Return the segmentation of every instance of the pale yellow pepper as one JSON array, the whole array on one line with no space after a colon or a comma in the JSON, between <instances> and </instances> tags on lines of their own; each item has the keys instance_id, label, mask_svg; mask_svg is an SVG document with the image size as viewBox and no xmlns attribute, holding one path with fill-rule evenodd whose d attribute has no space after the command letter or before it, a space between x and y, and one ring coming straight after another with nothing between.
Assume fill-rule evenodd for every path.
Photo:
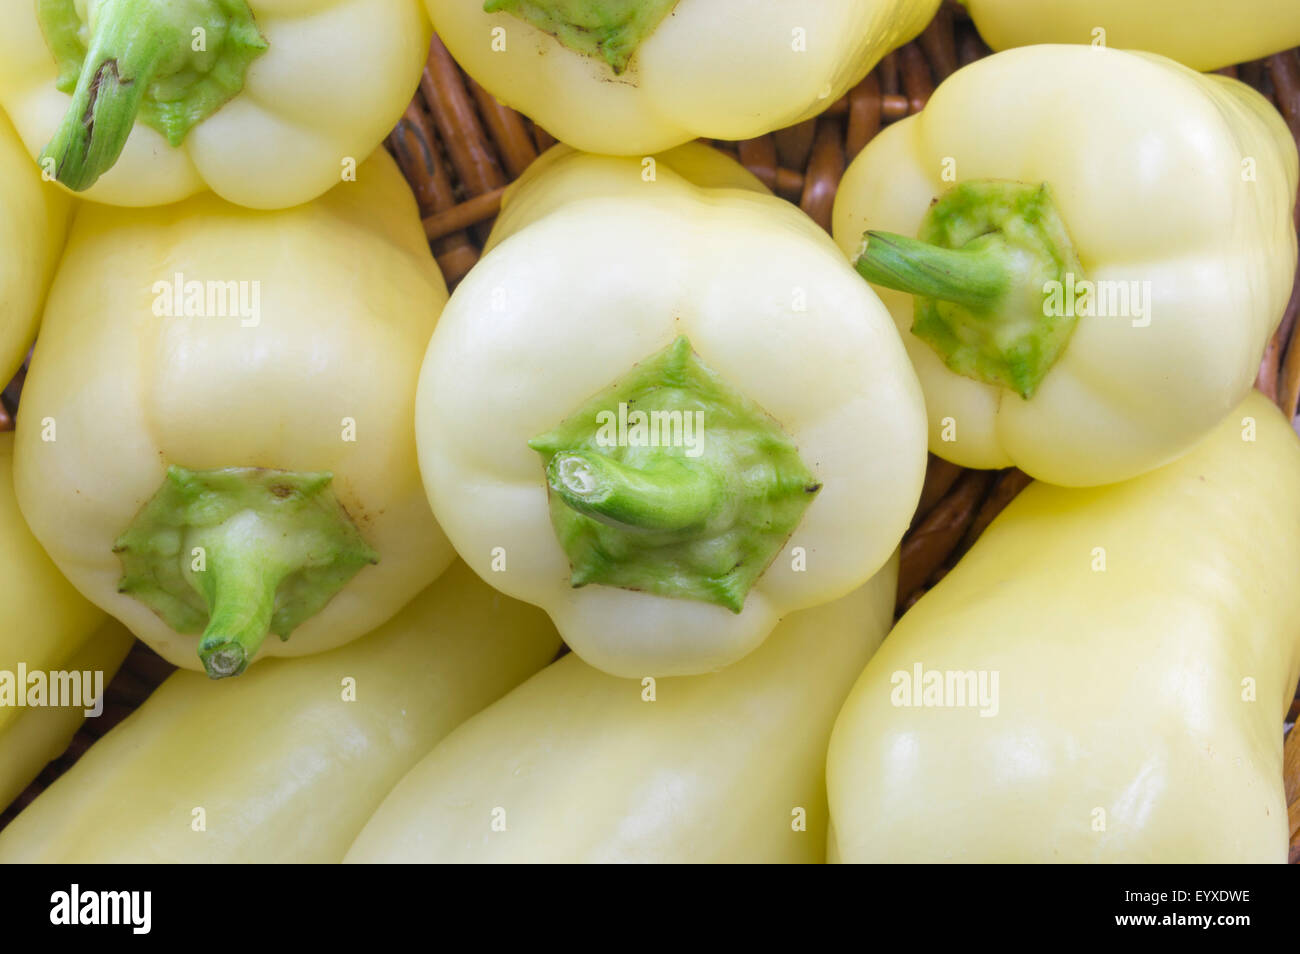
<instances>
[{"instance_id":1,"label":"pale yellow pepper","mask_svg":"<svg viewBox=\"0 0 1300 954\"><path fill-rule=\"evenodd\" d=\"M35 336L46 294L65 239L71 203L64 192L48 182L42 181L38 168L27 154L6 115L0 110L0 226L0 341L0 390L14 377Z\"/></svg>"},{"instance_id":2,"label":"pale yellow pepper","mask_svg":"<svg viewBox=\"0 0 1300 954\"><path fill-rule=\"evenodd\" d=\"M698 137L746 140L818 115L859 81L885 54L915 37L936 13L937 0L658 0L425 0L437 33L467 72L497 98L530 116L566 144L591 152L633 156L658 152Z\"/></svg>"},{"instance_id":3,"label":"pale yellow pepper","mask_svg":"<svg viewBox=\"0 0 1300 954\"><path fill-rule=\"evenodd\" d=\"M430 511L417 468L412 412L419 361L447 295L428 247L413 197L392 159L381 150L348 181L308 204L273 212L248 210L205 194L176 205L129 210L87 203L77 217L49 301L18 418L17 493L24 515L38 539L75 586L176 665L235 675L257 654L299 655L331 649L374 629L432 581L453 556Z\"/></svg>"},{"instance_id":4,"label":"pale yellow pepper","mask_svg":"<svg viewBox=\"0 0 1300 954\"><path fill-rule=\"evenodd\" d=\"M558 637L542 612L499 595L459 563L379 630L343 648L302 660L268 660L237 680L213 683L198 674L178 670L133 714L100 741L0 834L0 862L130 863L263 862L290 863L337 862L384 796L414 762L452 728L550 661L559 647Z\"/></svg>"},{"instance_id":5,"label":"pale yellow pepper","mask_svg":"<svg viewBox=\"0 0 1300 954\"><path fill-rule=\"evenodd\" d=\"M100 671L103 687L109 683L133 641L129 633L77 593L53 565L23 521L14 497L12 473L14 440L13 433L0 433L0 676L16 694L10 705L0 700L0 808L9 804L52 758L60 754L82 723L87 706L19 706L16 693L26 691L27 685L18 683L19 665L28 673ZM83 692L91 687L82 682Z\"/></svg>"},{"instance_id":6,"label":"pale yellow pepper","mask_svg":"<svg viewBox=\"0 0 1300 954\"><path fill-rule=\"evenodd\" d=\"M984 40L995 50L1041 43L1097 44L1124 49L1141 49L1165 55L1198 70L1207 71L1259 58L1300 44L1300 4L1291 0L1130 0L963 0Z\"/></svg>"},{"instance_id":7,"label":"pale yellow pepper","mask_svg":"<svg viewBox=\"0 0 1300 954\"><path fill-rule=\"evenodd\" d=\"M383 803L346 856L349 862L513 862L812 863L824 861L827 813L823 783L824 757L830 726L856 669L876 650L892 619L898 561L892 559L874 578L846 597L787 617L760 650L717 674L656 680L626 680L601 673L569 654L452 733L409 772Z\"/></svg>"},{"instance_id":8,"label":"pale yellow pepper","mask_svg":"<svg viewBox=\"0 0 1300 954\"><path fill-rule=\"evenodd\" d=\"M1018 467L1034 477L1063 485L1086 486L1127 479L1174 459L1206 434L1246 395L1291 293L1296 261L1296 233L1292 215L1299 172L1295 142L1277 110L1259 93L1237 80L1198 73L1157 55L1073 45L1018 48L976 61L942 82L922 112L888 127L851 163L837 192L833 222L836 241L872 282L894 317L925 392L932 453L966 467Z\"/></svg>"},{"instance_id":9,"label":"pale yellow pepper","mask_svg":"<svg viewBox=\"0 0 1300 954\"><path fill-rule=\"evenodd\" d=\"M429 344L415 401L420 467L436 516L467 563L501 591L547 609L568 645L590 665L622 677L694 675L721 669L755 649L787 614L847 595L877 572L897 547L917 502L924 473L925 411L911 367L885 308L811 219L767 190L737 162L697 142L645 160L587 155L559 145L538 159L508 192L483 258L454 294Z\"/></svg>"},{"instance_id":10,"label":"pale yellow pepper","mask_svg":"<svg viewBox=\"0 0 1300 954\"><path fill-rule=\"evenodd\" d=\"M105 616L99 626L88 634L77 650L57 661L53 668L61 680L65 674L80 674L81 693L81 701L92 699L89 705L71 704L31 706L13 711L0 728L0 807L9 805L40 773L45 766L63 753L87 718L98 718L103 712L104 693L134 643L134 638L121 624ZM30 679L33 668L28 664L26 671Z\"/></svg>"},{"instance_id":11,"label":"pale yellow pepper","mask_svg":"<svg viewBox=\"0 0 1300 954\"><path fill-rule=\"evenodd\" d=\"M830 851L846 862L1285 862L1289 829L1282 781L1283 721L1300 676L1300 590L1294 580L1300 557L1300 442L1276 407L1254 392L1183 459L1133 481L1102 488L1072 490L1034 483L1001 514L951 573L907 613L863 672L836 723L828 759L828 787L834 830Z\"/></svg>"},{"instance_id":12,"label":"pale yellow pepper","mask_svg":"<svg viewBox=\"0 0 1300 954\"><path fill-rule=\"evenodd\" d=\"M172 203L209 189L231 202L254 208L284 208L311 200L338 183L346 170L364 160L393 128L416 89L428 51L430 25L417 0L0 0L0 103L8 110L30 153L51 176L94 201L129 207Z\"/></svg>"}]
</instances>

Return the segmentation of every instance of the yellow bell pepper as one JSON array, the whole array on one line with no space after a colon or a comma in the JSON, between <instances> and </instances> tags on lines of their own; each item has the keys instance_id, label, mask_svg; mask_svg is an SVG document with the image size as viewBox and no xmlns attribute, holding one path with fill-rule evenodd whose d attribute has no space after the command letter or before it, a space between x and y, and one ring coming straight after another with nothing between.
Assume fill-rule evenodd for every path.
<instances>
[{"instance_id":1,"label":"yellow bell pepper","mask_svg":"<svg viewBox=\"0 0 1300 954\"><path fill-rule=\"evenodd\" d=\"M229 201L254 208L282 208L308 201L329 189L376 148L402 113L418 83L428 50L431 29L417 0L121 0L0 0L0 103L8 110L30 151L50 176L95 201L130 206L166 204L210 189Z\"/></svg>"},{"instance_id":2,"label":"yellow bell pepper","mask_svg":"<svg viewBox=\"0 0 1300 954\"><path fill-rule=\"evenodd\" d=\"M1219 0L1055 0L960 0L968 9L983 39L995 50L1041 43L1093 44L1150 51L1175 59L1199 71L1210 71L1300 45L1300 5L1293 0L1235 0L1230 6Z\"/></svg>"},{"instance_id":3,"label":"yellow bell pepper","mask_svg":"<svg viewBox=\"0 0 1300 954\"><path fill-rule=\"evenodd\" d=\"M5 721L0 721L0 805L9 805L40 773L46 765L64 752L86 718L102 714L103 692L111 681L134 643L133 637L121 624L109 617L103 617L98 628L87 634L79 647L69 655L58 660L51 670L40 670L48 681L52 671L59 680L70 680L71 695L62 701L68 704L32 706L18 710ZM30 692L34 666L24 662Z\"/></svg>"},{"instance_id":4,"label":"yellow bell pepper","mask_svg":"<svg viewBox=\"0 0 1300 954\"><path fill-rule=\"evenodd\" d=\"M785 614L846 595L875 573L898 545L919 496L925 462L924 409L913 373L884 308L813 222L792 206L771 196L736 162L694 143L645 161L583 155L559 146L538 160L510 190L484 257L457 290L432 338L421 374L415 419L422 471L435 513L458 551L481 576L508 594L546 608L572 649L595 668L624 677L698 674L728 665L756 648Z\"/></svg>"},{"instance_id":5,"label":"yellow bell pepper","mask_svg":"<svg viewBox=\"0 0 1300 954\"><path fill-rule=\"evenodd\" d=\"M1260 94L1233 79L1201 75L1159 56L1077 46L1043 46L1008 51L975 62L944 81L923 111L888 128L865 148L843 177L834 209L835 240L880 292L903 335L927 398L931 451L946 460L979 469L1014 465L1040 479L1072 487L1113 482L1140 474L1183 454L1245 396L1290 294L1296 260L1296 236L1292 216L1298 178L1296 146L1282 118Z\"/></svg>"},{"instance_id":6,"label":"yellow bell pepper","mask_svg":"<svg viewBox=\"0 0 1300 954\"><path fill-rule=\"evenodd\" d=\"M413 430L413 402L420 358L447 295L408 188L391 158L381 151L359 169L357 182L342 184L313 203L278 212L249 211L206 194L173 206L133 210L86 204L78 216L53 286L18 418L17 490L22 511L38 539L76 587L175 664L220 676L238 674L261 648L270 655L300 655L331 649L380 625L439 574L453 555L432 516L419 479Z\"/></svg>"},{"instance_id":7,"label":"yellow bell pepper","mask_svg":"<svg viewBox=\"0 0 1300 954\"><path fill-rule=\"evenodd\" d=\"M0 432L0 806L8 805L66 745L81 724L87 709L95 709L86 697L97 691L94 678L78 677L75 683L79 704L51 705L49 673L101 673L99 690L109 682L133 642L129 634L76 592L50 561L24 523L14 496L12 475L14 435ZM42 682L47 689L36 699L27 690ZM28 678L41 673L35 682Z\"/></svg>"},{"instance_id":8,"label":"yellow bell pepper","mask_svg":"<svg viewBox=\"0 0 1300 954\"><path fill-rule=\"evenodd\" d=\"M362 831L345 859L350 862L510 862L813 863L825 861L827 814L824 786L824 756L831 725L858 669L876 649L892 621L897 562L893 561L850 596L789 616L758 651L718 674L640 682L608 676L569 654L452 733L402 779Z\"/></svg>"},{"instance_id":9,"label":"yellow bell pepper","mask_svg":"<svg viewBox=\"0 0 1300 954\"><path fill-rule=\"evenodd\" d=\"M1293 576L1300 557L1300 443L1277 408L1253 393L1201 444L1179 461L1128 483L1089 490L1033 484L1006 509L950 574L906 614L862 674L835 725L828 760L828 788L834 833L830 850L843 861L1094 862L1174 863L1284 862L1288 839L1281 724L1300 676L1300 593Z\"/></svg>"},{"instance_id":10,"label":"yellow bell pepper","mask_svg":"<svg viewBox=\"0 0 1300 954\"><path fill-rule=\"evenodd\" d=\"M0 862L206 862L337 862L390 789L416 761L454 727L554 659L560 640L542 612L497 594L458 564L379 630L347 647L301 660L270 660L233 683L214 685L198 674L179 670L0 833Z\"/></svg>"},{"instance_id":11,"label":"yellow bell pepper","mask_svg":"<svg viewBox=\"0 0 1300 954\"><path fill-rule=\"evenodd\" d=\"M425 0L439 37L469 74L500 100L531 116L561 141L587 151L620 155L651 154L697 138L747 139L814 117L862 79L884 54L914 38L936 13L937 0L732 0Z\"/></svg>"},{"instance_id":12,"label":"yellow bell pepper","mask_svg":"<svg viewBox=\"0 0 1300 954\"><path fill-rule=\"evenodd\" d=\"M71 203L63 192L42 182L7 117L0 110L0 205L5 213L0 219L0 247L5 251L0 257L0 390L15 375L35 336L42 306L65 239Z\"/></svg>"}]
</instances>

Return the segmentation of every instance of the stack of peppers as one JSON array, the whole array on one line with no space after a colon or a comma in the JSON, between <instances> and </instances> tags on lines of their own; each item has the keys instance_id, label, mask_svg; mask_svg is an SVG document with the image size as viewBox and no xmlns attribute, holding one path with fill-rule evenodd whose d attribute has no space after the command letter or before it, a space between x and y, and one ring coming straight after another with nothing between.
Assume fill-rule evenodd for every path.
<instances>
[{"instance_id":1,"label":"stack of peppers","mask_svg":"<svg viewBox=\"0 0 1300 954\"><path fill-rule=\"evenodd\" d=\"M921 111L877 135L844 174L830 236L731 159L693 139L754 137L815 115L930 21L939 0L602 0L386 0L280 6L255 0L9 0L0 45L0 240L14 252L0 271L0 370L7 381L35 338L15 433L0 438L0 802L8 803L103 705L103 689L136 636L181 669L0 832L0 861L1283 861L1288 840L1279 725L1299 680L1300 441L1251 381L1292 291L1298 158L1288 127L1266 99L1239 81L1199 72L1300 42L1296 7L1268 0L1273 30L1220 29L1206 4L1182 4L1172 33L1155 10L1068 2L1028 15L1014 3L968 0L976 25L1000 52L952 74ZM431 23L471 77L561 139L508 189L482 259L449 298L409 190L380 144L418 85ZM1019 467L1035 481L890 633L900 544L921 494L928 452L967 468Z\"/></svg>"}]
</instances>

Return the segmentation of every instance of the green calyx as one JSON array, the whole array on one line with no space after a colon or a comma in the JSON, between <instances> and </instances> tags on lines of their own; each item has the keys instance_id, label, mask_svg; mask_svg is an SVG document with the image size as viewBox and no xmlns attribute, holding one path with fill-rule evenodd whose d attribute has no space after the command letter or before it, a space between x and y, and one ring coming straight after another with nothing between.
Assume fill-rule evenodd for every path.
<instances>
[{"instance_id":1,"label":"green calyx","mask_svg":"<svg viewBox=\"0 0 1300 954\"><path fill-rule=\"evenodd\" d=\"M678 0L486 0L483 9L490 13L504 11L556 37L558 41L575 52L604 59L616 75L623 73L639 46L674 8Z\"/></svg>"},{"instance_id":2,"label":"green calyx","mask_svg":"<svg viewBox=\"0 0 1300 954\"><path fill-rule=\"evenodd\" d=\"M137 118L164 135L173 147L178 146L193 126L203 121L242 90L248 66L268 47L245 0L100 0L88 26L78 17L75 0L37 0L39 22L59 68L58 89L72 95L72 102L57 132L40 156L41 164L52 159L55 178L74 191L85 191L116 163Z\"/></svg>"},{"instance_id":3,"label":"green calyx","mask_svg":"<svg viewBox=\"0 0 1300 954\"><path fill-rule=\"evenodd\" d=\"M571 585L601 584L717 604L739 614L750 589L785 544L820 487L777 422L705 365L681 336L670 347L635 366L625 377L594 397L553 430L528 442L544 459L552 525L572 567Z\"/></svg>"},{"instance_id":4,"label":"green calyx","mask_svg":"<svg viewBox=\"0 0 1300 954\"><path fill-rule=\"evenodd\" d=\"M886 232L867 231L855 266L871 282L915 295L913 334L925 341L953 371L983 382L1008 388L1029 400L1066 347L1077 320L1072 309L1067 312L1053 306L1070 275L1077 282L1083 279L1082 267L1047 184L1035 185L989 180L976 180L958 185L935 202L924 219L917 239Z\"/></svg>"},{"instance_id":5,"label":"green calyx","mask_svg":"<svg viewBox=\"0 0 1300 954\"><path fill-rule=\"evenodd\" d=\"M270 632L285 640L298 625L318 612L363 566L379 562L331 490L332 475L247 468L194 471L172 465L161 486L115 543L124 570L118 589L146 604L179 634L202 634L197 652L211 678L239 675Z\"/></svg>"}]
</instances>

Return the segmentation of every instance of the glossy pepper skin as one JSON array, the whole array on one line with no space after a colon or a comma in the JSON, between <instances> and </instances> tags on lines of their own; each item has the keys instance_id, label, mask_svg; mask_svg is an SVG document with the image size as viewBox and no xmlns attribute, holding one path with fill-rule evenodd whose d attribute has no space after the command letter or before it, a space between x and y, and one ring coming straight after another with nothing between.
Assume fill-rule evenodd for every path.
<instances>
[{"instance_id":1,"label":"glossy pepper skin","mask_svg":"<svg viewBox=\"0 0 1300 954\"><path fill-rule=\"evenodd\" d=\"M309 201L339 182L347 159L359 164L378 146L400 116L417 85L428 50L430 27L418 0L251 0L3 0L0 4L0 103L8 110L33 157L39 157L51 174L94 201L127 206L165 205L209 189L230 202L254 208L282 208Z\"/></svg>"},{"instance_id":2,"label":"glossy pepper skin","mask_svg":"<svg viewBox=\"0 0 1300 954\"><path fill-rule=\"evenodd\" d=\"M392 160L381 150L347 182L306 206L275 212L249 211L207 194L173 206L128 211L89 203L78 217L48 303L41 338L19 412L16 481L22 513L56 563L80 590L176 665L235 675L257 654L302 655L334 648L377 627L445 569L453 554L431 515L418 474L413 428L413 399L419 362L447 292L426 243L412 196Z\"/></svg>"},{"instance_id":3,"label":"glossy pepper skin","mask_svg":"<svg viewBox=\"0 0 1300 954\"><path fill-rule=\"evenodd\" d=\"M998 468L1014 464L1036 478L1070 487L1103 484L1133 477L1183 454L1245 396L1290 293L1297 256L1292 211L1297 185L1296 147L1282 118L1262 96L1237 80L1200 74L1158 56L1079 46L1045 46L1012 50L979 60L944 81L921 113L888 127L865 148L846 173L833 210L835 239L862 271L873 259L896 272L875 285L899 326L926 395L932 452L965 467ZM909 261L911 237L948 230L957 242L942 260L932 245ZM907 270L918 286L950 284L939 296L906 294L891 282ZM986 222L1017 203L1031 203L1034 215L1009 213L1006 229ZM999 251L999 242L1031 248L1036 264L1026 273L1014 247ZM1002 268L1011 276L1000 290L979 287ZM985 375L1004 373L1018 388ZM1052 215L1056 232L1038 227Z\"/></svg>"},{"instance_id":4,"label":"glossy pepper skin","mask_svg":"<svg viewBox=\"0 0 1300 954\"><path fill-rule=\"evenodd\" d=\"M1300 44L1300 6L1290 0L1239 0L1227 7L1219 0L1056 0L1048 5L1036 0L963 0L983 39L995 50L1041 43L1103 44L1115 48L1144 50L1167 56L1199 71L1208 71L1256 59Z\"/></svg>"},{"instance_id":5,"label":"glossy pepper skin","mask_svg":"<svg viewBox=\"0 0 1300 954\"><path fill-rule=\"evenodd\" d=\"M438 326L422 368L416 419L421 468L435 513L464 560L498 589L548 610L572 650L598 669L623 677L699 674L726 666L757 647L787 613L846 595L876 572L898 544L919 494L924 468L924 412L915 379L884 308L809 218L768 194L741 166L702 145L690 145L646 161L588 156L559 146L539 159L509 191L483 260L458 288ZM696 446L679 430L633 431L632 412L699 414Z\"/></svg>"},{"instance_id":6,"label":"glossy pepper skin","mask_svg":"<svg viewBox=\"0 0 1300 954\"><path fill-rule=\"evenodd\" d=\"M906 614L860 677L836 723L828 759L828 787L834 831L831 851L845 861L1088 862L1285 862L1288 838L1280 726L1300 675L1299 596L1292 574L1300 553L1300 443L1276 407L1254 392L1183 459L1133 481L1094 490L1031 485L1000 515L953 571ZM919 663L924 681L930 672L999 673L995 713L985 718L977 707L904 706Z\"/></svg>"},{"instance_id":7,"label":"glossy pepper skin","mask_svg":"<svg viewBox=\"0 0 1300 954\"><path fill-rule=\"evenodd\" d=\"M817 115L863 78L884 54L914 38L935 14L936 0L749 0L425 0L439 36L465 70L497 98L532 117L564 143L589 152L638 156L656 152L699 138L750 139Z\"/></svg>"},{"instance_id":8,"label":"glossy pepper skin","mask_svg":"<svg viewBox=\"0 0 1300 954\"><path fill-rule=\"evenodd\" d=\"M108 734L0 834L0 862L329 863L338 862L365 821L411 765L451 729L548 663L559 648L559 639L543 612L499 595L457 564L383 627L344 648L300 660L272 660L230 683L213 684L198 674L178 670L131 716Z\"/></svg>"},{"instance_id":9,"label":"glossy pepper skin","mask_svg":"<svg viewBox=\"0 0 1300 954\"><path fill-rule=\"evenodd\" d=\"M38 168L32 163L7 117L0 110L0 203L5 213L0 219L0 246L5 252L0 258L0 382L8 383L17 371L35 336L44 300L65 240L71 202L62 191L42 180Z\"/></svg>"},{"instance_id":10,"label":"glossy pepper skin","mask_svg":"<svg viewBox=\"0 0 1300 954\"><path fill-rule=\"evenodd\" d=\"M891 622L898 562L892 560L872 580L844 598L788 616L760 649L719 673L657 681L653 686L600 673L570 653L452 733L406 775L375 813L347 855L348 862L557 863L816 863L824 861L827 814L823 784L824 756L831 723L858 666L875 651Z\"/></svg>"},{"instance_id":11,"label":"glossy pepper skin","mask_svg":"<svg viewBox=\"0 0 1300 954\"><path fill-rule=\"evenodd\" d=\"M12 475L14 439L12 432L0 434L0 668L18 692L28 688L17 681L20 663L30 673L102 671L104 687L108 684L132 643L131 635L78 594L53 565L24 523L14 496ZM21 706L0 704L0 805L8 805L68 743L82 723L86 707Z\"/></svg>"}]
</instances>

